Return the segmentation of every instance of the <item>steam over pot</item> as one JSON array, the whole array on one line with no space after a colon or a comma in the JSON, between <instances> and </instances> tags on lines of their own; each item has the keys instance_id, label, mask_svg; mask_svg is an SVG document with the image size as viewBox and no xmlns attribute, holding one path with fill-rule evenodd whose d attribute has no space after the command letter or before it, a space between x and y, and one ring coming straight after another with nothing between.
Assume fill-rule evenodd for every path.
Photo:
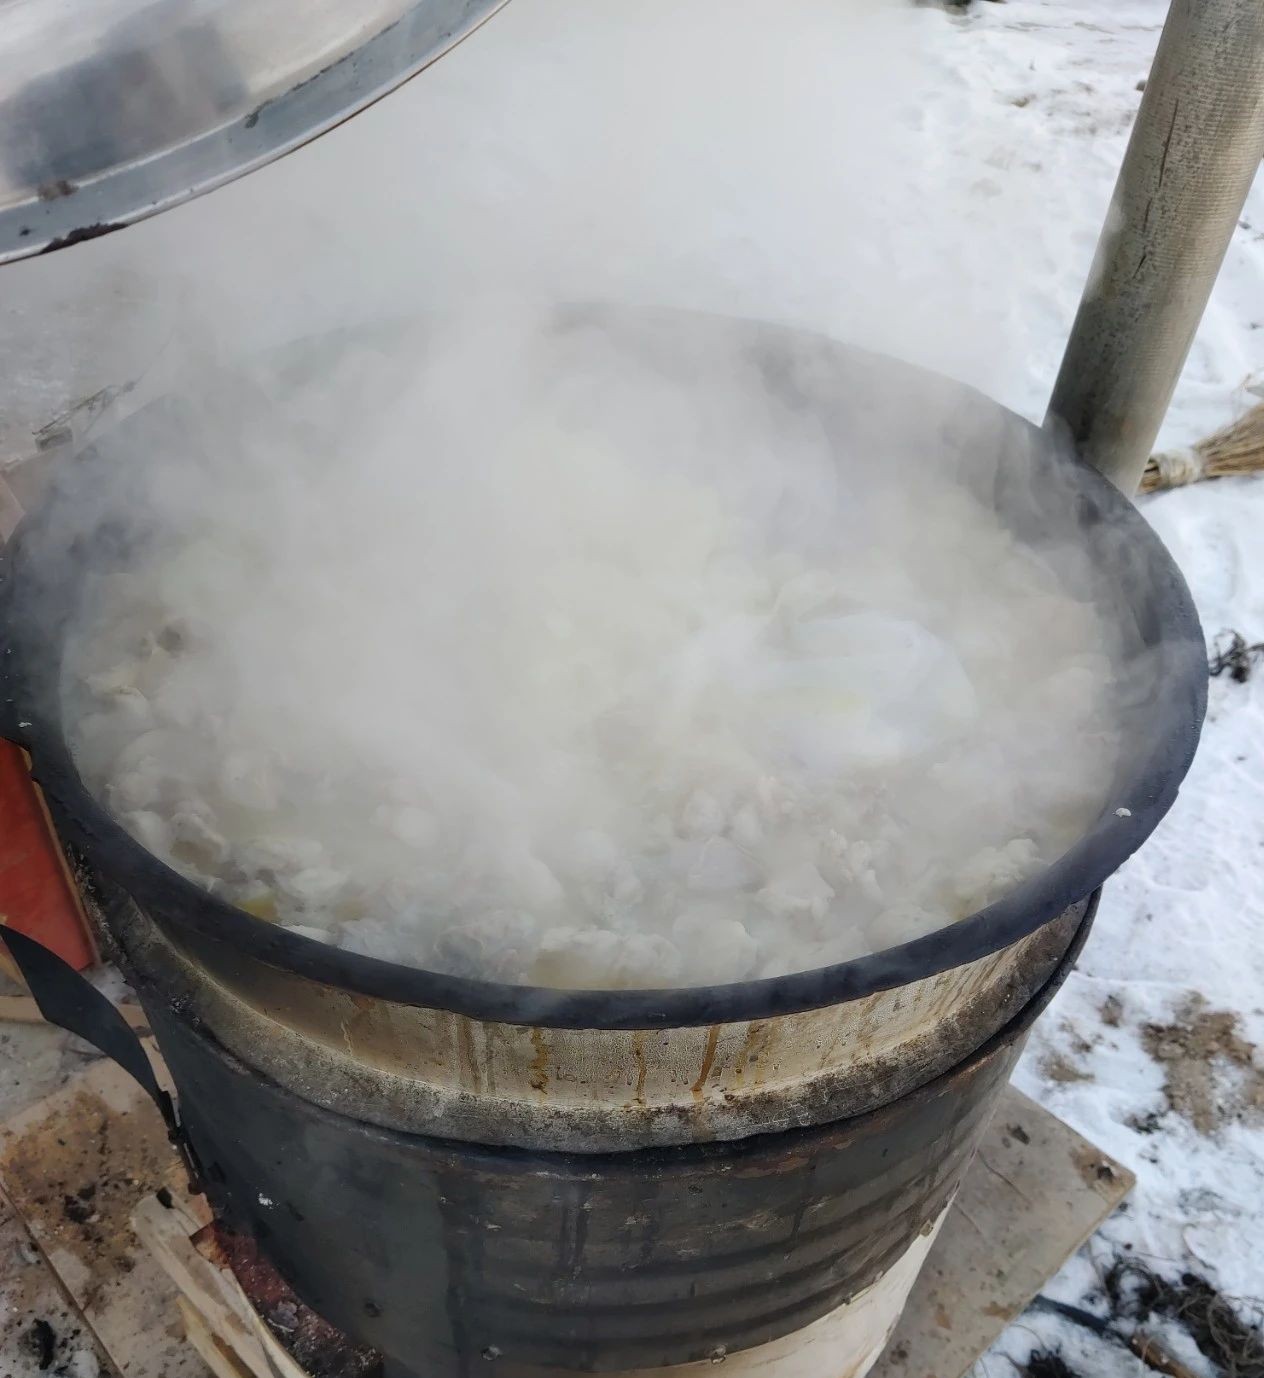
<instances>
[{"instance_id":1,"label":"steam over pot","mask_svg":"<svg viewBox=\"0 0 1264 1378\"><path fill-rule=\"evenodd\" d=\"M989 454L997 510L1019 537L1041 519L1033 492L1061 484L1101 577L1106 612L1139 639L1149 680L1125 707L1122 757L1111 806L1060 861L991 907L927 938L832 968L735 985L666 991L554 992L446 977L338 950L259 921L212 898L149 856L82 788L58 719L59 625L75 594L37 554L57 512L57 492L16 537L3 562L7 733L23 742L64 834L101 878L110 933L149 1013L180 1092L183 1123L220 1212L256 1235L301 1296L352 1336L425 1373L459 1373L486 1352L508 1373L654 1369L773 1344L833 1317L832 1371L878 1351L1035 1016L1083 942L1096 889L1144 841L1170 805L1194 751L1206 697L1204 644L1186 588L1164 548L1124 496L1021 419L958 384L802 332L681 312L572 312L575 328L600 324L664 368L684 351L739 344L776 388L857 453L880 444L883 404L899 406L932 454L966 436ZM181 402L172 398L134 415L80 465L99 465L180 429ZM288 346L272 363L278 381L320 370L351 336L332 336ZM862 1325L848 1303L887 1279L883 1303ZM13 611L30 596L42 600L38 630ZM412 325L370 330L384 348Z\"/></svg>"}]
</instances>

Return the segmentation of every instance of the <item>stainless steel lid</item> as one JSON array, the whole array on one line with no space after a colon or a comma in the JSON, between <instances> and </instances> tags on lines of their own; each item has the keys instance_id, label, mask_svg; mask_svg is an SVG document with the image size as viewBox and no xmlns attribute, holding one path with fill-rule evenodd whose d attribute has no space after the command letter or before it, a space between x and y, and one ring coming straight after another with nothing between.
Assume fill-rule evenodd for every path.
<instances>
[{"instance_id":1,"label":"stainless steel lid","mask_svg":"<svg viewBox=\"0 0 1264 1378\"><path fill-rule=\"evenodd\" d=\"M217 186L284 154L364 108L422 69L504 4L506 0L0 0L0 263L97 237Z\"/></svg>"}]
</instances>

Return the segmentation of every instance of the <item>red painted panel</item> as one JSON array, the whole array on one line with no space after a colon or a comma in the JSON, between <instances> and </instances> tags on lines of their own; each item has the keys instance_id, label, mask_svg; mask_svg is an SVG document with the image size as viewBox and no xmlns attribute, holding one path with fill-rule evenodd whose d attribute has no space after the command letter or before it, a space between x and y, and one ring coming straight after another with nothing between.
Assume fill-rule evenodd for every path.
<instances>
[{"instance_id":1,"label":"red painted panel","mask_svg":"<svg viewBox=\"0 0 1264 1378\"><path fill-rule=\"evenodd\" d=\"M0 741L0 921L39 941L80 971L96 962L96 953L90 930L39 791L30 777L24 752L9 742ZM0 961L9 969L7 958L0 948Z\"/></svg>"}]
</instances>

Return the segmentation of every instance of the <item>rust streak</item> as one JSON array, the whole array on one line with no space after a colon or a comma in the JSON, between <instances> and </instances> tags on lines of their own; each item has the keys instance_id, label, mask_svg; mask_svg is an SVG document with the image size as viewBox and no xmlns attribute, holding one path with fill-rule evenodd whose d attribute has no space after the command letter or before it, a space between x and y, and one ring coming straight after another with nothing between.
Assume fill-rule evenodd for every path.
<instances>
[{"instance_id":1,"label":"rust streak","mask_svg":"<svg viewBox=\"0 0 1264 1378\"><path fill-rule=\"evenodd\" d=\"M530 1031L530 1039L536 1051L529 1068L529 1082L533 1089L543 1094L547 1094L548 1077L548 1061L550 1053L544 1030L533 1026Z\"/></svg>"},{"instance_id":2,"label":"rust streak","mask_svg":"<svg viewBox=\"0 0 1264 1378\"><path fill-rule=\"evenodd\" d=\"M707 1041L699 1076L691 1088L695 1099L701 1101L703 1093L703 1088L715 1061L720 1026L713 1024L708 1029Z\"/></svg>"},{"instance_id":3,"label":"rust streak","mask_svg":"<svg viewBox=\"0 0 1264 1378\"><path fill-rule=\"evenodd\" d=\"M747 1030L733 1068L733 1079L736 1083L740 1084L744 1078L756 1042L758 1038L759 1021L750 1021L747 1026Z\"/></svg>"},{"instance_id":4,"label":"rust streak","mask_svg":"<svg viewBox=\"0 0 1264 1378\"><path fill-rule=\"evenodd\" d=\"M645 1105L645 1088L647 1076L647 1065L644 1044L645 1035L643 1031L634 1031L632 1038L632 1045L637 1064L637 1077L634 1095L635 1102L639 1105Z\"/></svg>"},{"instance_id":5,"label":"rust streak","mask_svg":"<svg viewBox=\"0 0 1264 1378\"><path fill-rule=\"evenodd\" d=\"M469 1089L479 1093L482 1089L480 1071L473 1039L473 1028L472 1021L464 1017L458 1017L457 1030L459 1053L459 1061L462 1071L468 1079Z\"/></svg>"}]
</instances>

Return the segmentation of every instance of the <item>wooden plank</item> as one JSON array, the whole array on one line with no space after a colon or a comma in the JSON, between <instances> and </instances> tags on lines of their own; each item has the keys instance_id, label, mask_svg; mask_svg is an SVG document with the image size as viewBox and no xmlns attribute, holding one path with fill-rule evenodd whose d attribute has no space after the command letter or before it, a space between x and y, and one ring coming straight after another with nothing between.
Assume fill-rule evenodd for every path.
<instances>
[{"instance_id":1,"label":"wooden plank","mask_svg":"<svg viewBox=\"0 0 1264 1378\"><path fill-rule=\"evenodd\" d=\"M104 1059L93 1064L60 1091L0 1126L0 1182L51 1268L117 1370L131 1378L207 1378L208 1369L182 1335L175 1309L176 1289L151 1254L136 1241L128 1221L138 1199L167 1187L184 1198L182 1168L167 1140L162 1119L142 1090L116 1065Z\"/></svg>"},{"instance_id":2,"label":"wooden plank","mask_svg":"<svg viewBox=\"0 0 1264 1378\"><path fill-rule=\"evenodd\" d=\"M206 1286L199 1282L195 1294L182 1290L177 1299L187 1336L218 1378L304 1378L308 1376L278 1342L263 1320L252 1308L234 1279L221 1271L222 1289L215 1287L213 1296L208 1296ZM180 1252L163 1246L158 1256L168 1269ZM142 1238L148 1237L146 1224L138 1223L138 1232ZM246 1320L248 1329L242 1331L241 1320ZM192 1248L192 1240L186 1236L186 1241Z\"/></svg>"},{"instance_id":3,"label":"wooden plank","mask_svg":"<svg viewBox=\"0 0 1264 1378\"><path fill-rule=\"evenodd\" d=\"M216 1378L259 1378L241 1363L226 1344L213 1334L208 1324L194 1305L185 1296L181 1295L176 1298L186 1337Z\"/></svg>"},{"instance_id":4,"label":"wooden plank","mask_svg":"<svg viewBox=\"0 0 1264 1378\"><path fill-rule=\"evenodd\" d=\"M85 1321L61 1288L54 1273L37 1250L18 1213L6 1197L0 1194L0 1371L8 1378L39 1378L43 1361L50 1359L43 1373L92 1371L90 1361L77 1357L83 1354L96 1361L103 1374L108 1374L105 1355Z\"/></svg>"},{"instance_id":5,"label":"wooden plank","mask_svg":"<svg viewBox=\"0 0 1264 1378\"><path fill-rule=\"evenodd\" d=\"M1136 1181L1133 1174L1038 1104L1010 1087L1005 1095L903 1313L886 1353L871 1372L871 1378L961 1378L1052 1276L1126 1196Z\"/></svg>"},{"instance_id":6,"label":"wooden plank","mask_svg":"<svg viewBox=\"0 0 1264 1378\"><path fill-rule=\"evenodd\" d=\"M267 1376L261 1374L261 1378L310 1378L306 1372L281 1345L260 1316L252 1312L255 1327L266 1354L270 1366Z\"/></svg>"},{"instance_id":7,"label":"wooden plank","mask_svg":"<svg viewBox=\"0 0 1264 1378\"><path fill-rule=\"evenodd\" d=\"M253 1311L233 1278L198 1252L191 1238L201 1224L187 1209L188 1196L179 1201L171 1192L161 1201L156 1195L143 1199L130 1216L135 1232L181 1294L197 1309L209 1328L249 1371L265 1376L270 1371L266 1354L257 1336Z\"/></svg>"},{"instance_id":8,"label":"wooden plank","mask_svg":"<svg viewBox=\"0 0 1264 1378\"><path fill-rule=\"evenodd\" d=\"M0 1022L47 1023L34 998L28 995L0 995ZM148 1033L148 1019L142 1007L132 1003L122 1003L115 1006L131 1028Z\"/></svg>"}]
</instances>

